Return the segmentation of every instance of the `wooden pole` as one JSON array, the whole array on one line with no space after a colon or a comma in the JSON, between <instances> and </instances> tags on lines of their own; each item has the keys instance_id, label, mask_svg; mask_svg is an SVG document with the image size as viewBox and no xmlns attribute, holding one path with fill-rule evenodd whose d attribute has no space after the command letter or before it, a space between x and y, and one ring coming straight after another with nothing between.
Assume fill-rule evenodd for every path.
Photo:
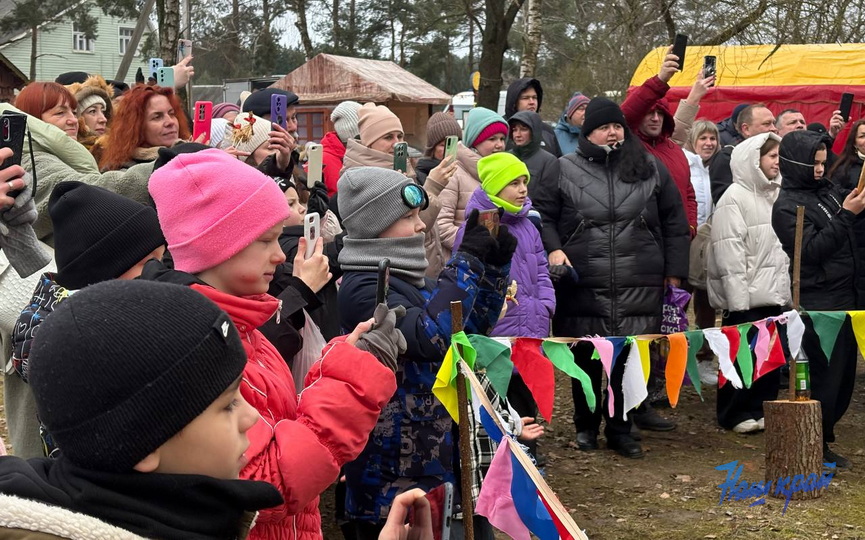
<instances>
[{"instance_id":1,"label":"wooden pole","mask_svg":"<svg viewBox=\"0 0 865 540\"><path fill-rule=\"evenodd\" d=\"M461 420L458 425L460 439L459 444L461 479L461 494L464 535L465 540L474 540L473 517L474 512L472 494L472 484L473 480L472 461L471 435L466 415L471 414L468 400L465 375L457 368L456 381L459 413ZM452 334L460 333L463 329L462 303L458 301L451 302ZM459 352L463 352L457 344Z\"/></svg>"},{"instance_id":2,"label":"wooden pole","mask_svg":"<svg viewBox=\"0 0 865 540\"><path fill-rule=\"evenodd\" d=\"M115 77L115 80L124 81L132 61L136 54L140 41L148 22L155 0L147 0L142 8L136 25Z\"/></svg>"},{"instance_id":3,"label":"wooden pole","mask_svg":"<svg viewBox=\"0 0 865 540\"><path fill-rule=\"evenodd\" d=\"M822 471L822 428L821 403L815 400L804 400L796 401L795 357L790 367L789 400L764 401L766 472L766 483L775 482L770 493L773 497L785 498L784 490L774 489L783 478L792 478L797 475L807 478L812 474L819 478ZM801 266L801 254L804 224L805 207L797 206L792 277L792 296L794 309L799 310ZM799 491L792 495L794 499L817 498L823 494L823 488L807 491Z\"/></svg>"},{"instance_id":4,"label":"wooden pole","mask_svg":"<svg viewBox=\"0 0 865 540\"><path fill-rule=\"evenodd\" d=\"M804 224L804 218L805 208L798 205L796 215L796 225L794 241L794 254L792 284L792 294L793 308L798 311L800 307L801 262L801 253ZM788 396L789 401L795 401L795 357L789 371L789 383Z\"/></svg>"}]
</instances>

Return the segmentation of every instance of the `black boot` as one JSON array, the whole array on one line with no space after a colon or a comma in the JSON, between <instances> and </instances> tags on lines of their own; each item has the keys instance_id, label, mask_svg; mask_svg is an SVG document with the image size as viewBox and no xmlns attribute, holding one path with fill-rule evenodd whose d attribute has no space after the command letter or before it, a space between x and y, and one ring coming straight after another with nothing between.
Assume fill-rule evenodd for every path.
<instances>
[{"instance_id":1,"label":"black boot","mask_svg":"<svg viewBox=\"0 0 865 540\"><path fill-rule=\"evenodd\" d=\"M852 463L846 458L834 452L829 448L828 443L824 443L823 448L823 461L826 463L833 463L836 465L836 469L841 469L850 470L852 467Z\"/></svg>"},{"instance_id":2,"label":"black boot","mask_svg":"<svg viewBox=\"0 0 865 540\"><path fill-rule=\"evenodd\" d=\"M578 431L576 441L579 449L585 451L598 449L597 432L593 430L587 430L583 431Z\"/></svg>"},{"instance_id":3,"label":"black boot","mask_svg":"<svg viewBox=\"0 0 865 540\"><path fill-rule=\"evenodd\" d=\"M636 426L642 430L657 431L661 432L675 430L676 424L670 420L663 418L650 406L646 406L641 409L635 410L633 416L633 421Z\"/></svg>"},{"instance_id":4,"label":"black boot","mask_svg":"<svg viewBox=\"0 0 865 540\"><path fill-rule=\"evenodd\" d=\"M614 450L621 455L628 458L643 458L643 452L640 444L627 435L620 435L607 440L607 447Z\"/></svg>"}]
</instances>

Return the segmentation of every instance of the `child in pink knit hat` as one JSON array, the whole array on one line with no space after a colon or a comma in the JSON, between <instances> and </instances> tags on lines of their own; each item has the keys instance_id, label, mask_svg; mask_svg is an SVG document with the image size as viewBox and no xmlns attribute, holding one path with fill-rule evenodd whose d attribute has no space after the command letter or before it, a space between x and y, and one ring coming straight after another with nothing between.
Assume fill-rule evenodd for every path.
<instances>
[{"instance_id":1,"label":"child in pink knit hat","mask_svg":"<svg viewBox=\"0 0 865 540\"><path fill-rule=\"evenodd\" d=\"M376 329L370 331L371 321L358 326L352 334L333 339L325 348L320 359L310 370L301 402L287 362L257 328L279 313L280 301L266 293L275 270L286 259L277 240L290 211L283 193L272 179L216 148L177 156L150 176L149 189L176 268L169 270L157 262L146 265L142 278L184 284L201 293L228 313L240 333L248 358L241 384L241 395L260 412L260 421L247 432L250 444L240 478L268 481L278 488L286 503L260 514L249 539L321 538L318 495L336 480L342 465L358 456L382 409L396 389L394 371L399 339L394 313L380 312ZM303 259L305 240L301 239L294 268L311 261ZM327 264L319 243L312 258L323 259L325 273ZM364 350L376 350L374 356Z\"/></svg>"}]
</instances>

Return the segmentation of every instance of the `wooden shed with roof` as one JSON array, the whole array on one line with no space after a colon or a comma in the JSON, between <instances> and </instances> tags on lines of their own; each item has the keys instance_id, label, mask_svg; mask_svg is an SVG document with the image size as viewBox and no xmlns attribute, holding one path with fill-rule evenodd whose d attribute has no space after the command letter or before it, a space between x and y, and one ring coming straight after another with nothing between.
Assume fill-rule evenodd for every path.
<instances>
[{"instance_id":1,"label":"wooden shed with roof","mask_svg":"<svg viewBox=\"0 0 865 540\"><path fill-rule=\"evenodd\" d=\"M407 143L422 150L426 142L426 124L432 114L450 102L451 96L392 62L340 56L321 53L274 83L271 87L292 91L299 96L300 102L298 109L298 131L302 142L320 140L325 132L333 129L329 114L338 103L349 100L361 103L372 102L387 106L401 119Z\"/></svg>"},{"instance_id":2,"label":"wooden shed with roof","mask_svg":"<svg viewBox=\"0 0 865 540\"><path fill-rule=\"evenodd\" d=\"M29 82L26 76L10 61L0 52L0 102L13 102L17 90L21 89Z\"/></svg>"}]
</instances>

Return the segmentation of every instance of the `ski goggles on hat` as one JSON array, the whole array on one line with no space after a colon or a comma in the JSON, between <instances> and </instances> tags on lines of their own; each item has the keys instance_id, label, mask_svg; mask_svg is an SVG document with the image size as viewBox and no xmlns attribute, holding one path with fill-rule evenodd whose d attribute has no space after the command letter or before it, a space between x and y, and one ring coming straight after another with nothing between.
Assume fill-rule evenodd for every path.
<instances>
[{"instance_id":1,"label":"ski goggles on hat","mask_svg":"<svg viewBox=\"0 0 865 540\"><path fill-rule=\"evenodd\" d=\"M405 204L411 209L419 208L424 211L429 206L429 199L424 189L421 186L411 183L404 186L401 191L402 197Z\"/></svg>"}]
</instances>

